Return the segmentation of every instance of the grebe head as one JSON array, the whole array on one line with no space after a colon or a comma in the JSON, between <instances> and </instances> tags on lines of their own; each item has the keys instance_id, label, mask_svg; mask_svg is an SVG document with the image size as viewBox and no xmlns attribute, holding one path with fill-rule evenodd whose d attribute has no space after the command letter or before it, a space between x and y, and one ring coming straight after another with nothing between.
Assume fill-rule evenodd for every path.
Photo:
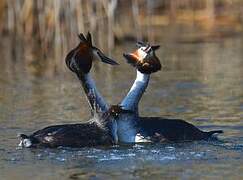
<instances>
[{"instance_id":1,"label":"grebe head","mask_svg":"<svg viewBox=\"0 0 243 180\"><path fill-rule=\"evenodd\" d=\"M93 56L95 56L103 62L109 64L114 65L118 65L118 63L111 59L107 57L96 47L92 45L92 38L90 33L88 32L86 36L86 38L81 32L78 36L80 40L80 41L77 47L71 50L67 55L65 59L66 64L70 70L76 73L82 73L87 74L90 70L92 66Z\"/></svg>"},{"instance_id":2,"label":"grebe head","mask_svg":"<svg viewBox=\"0 0 243 180\"><path fill-rule=\"evenodd\" d=\"M161 70L161 64L158 58L155 53L156 50L161 46L157 45L152 45L141 42L137 42L138 49L131 53L126 53L122 55L126 58L126 59L128 63L135 67L141 72L146 74L150 74L158 71Z\"/></svg>"}]
</instances>

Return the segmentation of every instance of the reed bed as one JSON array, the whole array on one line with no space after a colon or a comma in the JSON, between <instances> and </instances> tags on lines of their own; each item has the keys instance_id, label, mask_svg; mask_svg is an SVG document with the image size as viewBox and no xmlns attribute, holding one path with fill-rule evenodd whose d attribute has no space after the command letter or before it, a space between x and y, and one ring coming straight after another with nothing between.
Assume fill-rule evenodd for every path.
<instances>
[{"instance_id":1,"label":"reed bed","mask_svg":"<svg viewBox=\"0 0 243 180\"><path fill-rule=\"evenodd\" d=\"M110 54L117 43L126 41L130 39L134 40L143 39L153 42L159 39L163 36L163 29L160 28L176 24L181 24L185 26L195 26L205 31L209 31L222 27L226 29L229 27L241 32L243 19L243 2L239 0L230 1L226 0L200 0L196 1L192 0L50 0L0 0L0 32L3 37L7 37L10 42L10 47L23 46L20 51L30 51L25 49L31 48L31 53L37 54L43 57L41 62L37 62L39 58L24 58L27 62L24 64L31 65L35 65L37 69L40 68L51 67L53 73L62 71L63 64L59 61L64 57L68 50L76 44L78 40L76 35L80 32L85 32L90 31L96 44L106 52ZM48 58L52 59L51 62L42 60Z\"/></svg>"}]
</instances>

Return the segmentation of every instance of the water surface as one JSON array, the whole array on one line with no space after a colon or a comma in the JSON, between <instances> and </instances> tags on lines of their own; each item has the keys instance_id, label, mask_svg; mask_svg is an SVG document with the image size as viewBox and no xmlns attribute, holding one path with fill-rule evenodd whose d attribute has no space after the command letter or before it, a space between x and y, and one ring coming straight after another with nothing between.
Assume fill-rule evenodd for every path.
<instances>
[{"instance_id":1,"label":"water surface","mask_svg":"<svg viewBox=\"0 0 243 180\"><path fill-rule=\"evenodd\" d=\"M243 78L243 39L239 36L214 42L192 43L183 43L161 42L162 48L158 52L158 56L164 65L164 69L152 75L148 90L143 97L140 107L141 116L163 116L173 118L182 118L204 130L221 129L226 133L219 136L220 141L149 145L136 145L128 147L105 147L74 149L61 148L57 149L17 149L18 140L16 136L20 133L29 133L46 126L65 123L82 122L89 119L89 109L78 81L73 74L68 71L63 64L64 72L52 77L41 76L35 73L31 73L21 59L29 59L40 58L34 54L27 53L21 49L15 52L5 44L1 49L0 77L0 159L1 179L81 179L85 178L98 179L137 179L141 178L160 179L164 178L181 179L195 178L212 179L218 178L233 179L243 179ZM118 60L121 66L113 68L106 65L96 63L93 70L94 77L100 90L110 104L119 103L130 87L135 77L135 70L124 62L121 53L133 50L133 46L127 44L117 48L111 55ZM62 58L59 63L64 63Z\"/></svg>"}]
</instances>

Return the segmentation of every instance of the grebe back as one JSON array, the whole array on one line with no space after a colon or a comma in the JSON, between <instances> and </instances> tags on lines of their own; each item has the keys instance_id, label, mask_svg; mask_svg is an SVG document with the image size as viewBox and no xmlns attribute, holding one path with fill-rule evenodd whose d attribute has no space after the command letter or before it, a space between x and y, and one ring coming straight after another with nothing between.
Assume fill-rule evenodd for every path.
<instances>
[{"instance_id":1,"label":"grebe back","mask_svg":"<svg viewBox=\"0 0 243 180\"><path fill-rule=\"evenodd\" d=\"M79 34L80 41L79 45L75 48L69 52L65 59L66 64L71 71L75 73L81 82L83 87L90 106L93 118L86 123L72 124L67 124L50 126L37 131L30 135L20 134L19 136L21 140L19 146L24 147L46 147L55 148L60 146L67 147L85 147L90 146L109 145L114 144L112 134L109 128L111 125L108 118L104 118L103 113L107 111L109 107L103 98L98 91L92 78L89 73L92 66L93 56L96 55L99 57L102 62L107 63L112 65L116 65L117 63L104 55L99 49L93 46L90 33L87 33L86 39L83 34Z\"/></svg>"},{"instance_id":2,"label":"grebe back","mask_svg":"<svg viewBox=\"0 0 243 180\"><path fill-rule=\"evenodd\" d=\"M206 132L202 131L193 125L183 120L177 119L168 119L161 117L140 117L139 114L138 107L140 100L148 85L151 74L156 72L161 69L161 65L159 60L155 53L159 46L153 46L141 42L137 44L139 48L132 53L124 54L124 56L129 64L130 64L137 69L137 76L130 90L126 96L120 104L123 109L132 111L134 113L121 113L116 119L118 125L116 130L119 142L124 143L149 142L159 142L170 141L175 142L182 141L203 140L207 140L211 138L213 134L218 133L223 133L223 130L218 130Z\"/></svg>"}]
</instances>

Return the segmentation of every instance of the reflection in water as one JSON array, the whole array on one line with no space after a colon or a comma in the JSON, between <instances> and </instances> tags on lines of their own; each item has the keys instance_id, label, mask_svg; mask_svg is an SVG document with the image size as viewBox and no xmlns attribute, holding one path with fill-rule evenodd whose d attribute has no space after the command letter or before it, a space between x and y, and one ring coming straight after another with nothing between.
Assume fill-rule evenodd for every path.
<instances>
[{"instance_id":1,"label":"reflection in water","mask_svg":"<svg viewBox=\"0 0 243 180\"><path fill-rule=\"evenodd\" d=\"M243 90L243 70L243 38L228 38L216 42L204 43L160 43L163 49L157 53L165 66L164 70L152 75L149 87L142 100L140 108L141 115L148 116L162 116L183 118L205 130L216 129L222 129L226 132L220 138L225 142L199 142L182 144L160 145L138 145L134 147L86 148L79 150L67 149L49 150L51 149L31 150L27 149L19 150L15 149L18 142L16 136L18 132L28 133L47 125L85 121L90 117L89 109L78 81L62 64L64 72L57 74L48 72L48 64L42 65L39 72L32 72L31 67L40 65L26 64L22 63L31 62L38 58L49 61L48 57L39 57L36 50L29 50L20 46L13 47L11 43L3 45L0 52L2 58L0 70L0 139L1 143L0 150L0 161L1 175L3 179L10 178L26 179L26 177L37 176L44 179L49 178L68 178L72 179L85 178L112 178L116 177L133 178L147 178L152 176L156 178L181 178L195 177L218 178L222 176L240 179L242 175L243 129ZM130 51L134 47L130 45L126 47L117 47L112 56L119 60L121 66L113 68L96 63L93 74L102 93L110 103L117 103L125 96L135 77L135 70L125 63L122 58L122 52ZM22 62L18 59L28 59ZM63 63L63 59L59 59L60 63Z\"/></svg>"}]
</instances>

